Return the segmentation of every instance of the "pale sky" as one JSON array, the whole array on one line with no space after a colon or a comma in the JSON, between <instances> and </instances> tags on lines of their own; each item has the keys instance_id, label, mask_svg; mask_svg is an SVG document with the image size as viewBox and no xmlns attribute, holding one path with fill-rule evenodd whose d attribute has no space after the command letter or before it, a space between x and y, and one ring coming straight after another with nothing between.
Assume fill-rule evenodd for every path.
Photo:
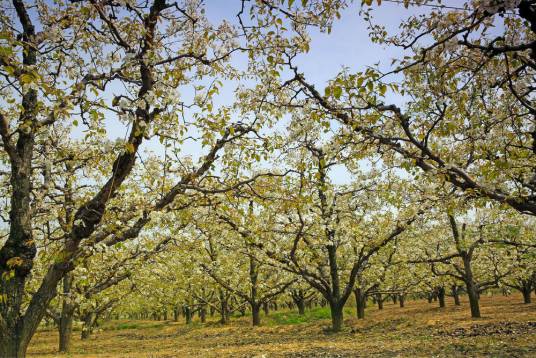
<instances>
[{"instance_id":1,"label":"pale sky","mask_svg":"<svg viewBox=\"0 0 536 358\"><path fill-rule=\"evenodd\" d=\"M353 5L341 13L341 18L335 22L330 34L324 33L314 30L309 33L312 40L309 52L298 57L295 62L308 81L314 84L319 90L323 90L328 80L332 78L344 67L348 67L352 71L361 71L379 62L383 68L389 68L392 58L399 58L403 56L401 50L393 47L385 48L373 43L368 37L367 24L359 15L360 1L356 1ZM384 1L380 8L375 10L375 22L387 26L388 30L396 32L401 21L416 12L415 8L405 9L402 5ZM206 13L210 21L216 26L224 19L236 24L236 17L241 5L240 0L206 0ZM107 120L108 135L112 138L125 138L126 128L116 120ZM228 105L234 101L234 86L224 86L216 103ZM190 142L184 146L183 153L191 155L195 160L202 152L199 143ZM162 147L156 138L143 144L141 152L145 150L162 153ZM350 178L344 170L334 170L331 174L332 179L338 183L347 183ZM403 98L395 98L391 96L386 100L403 106ZM462 4L463 0L451 0L447 5L457 5ZM420 8L420 12L427 11L427 8ZM188 92L183 95L188 96Z\"/></svg>"}]
</instances>

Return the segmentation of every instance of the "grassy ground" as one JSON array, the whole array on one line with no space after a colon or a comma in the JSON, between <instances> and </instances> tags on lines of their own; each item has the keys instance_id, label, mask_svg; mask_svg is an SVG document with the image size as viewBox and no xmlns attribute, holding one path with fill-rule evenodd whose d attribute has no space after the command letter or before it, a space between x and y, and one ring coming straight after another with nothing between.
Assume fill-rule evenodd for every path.
<instances>
[{"instance_id":1,"label":"grassy ground","mask_svg":"<svg viewBox=\"0 0 536 358\"><path fill-rule=\"evenodd\" d=\"M462 307L455 307L448 301L448 307L441 309L435 303L429 304L425 301L408 301L404 309L386 302L384 309L380 311L375 307L368 307L365 321L354 318L355 311L351 308L346 309L345 330L338 334L330 334L325 330L330 323L328 310L319 308L312 310L301 316L289 311L273 313L263 318L263 326L251 328L248 317L235 319L225 327L212 322L203 325L197 323L187 326L181 322L129 321L113 321L107 323L88 341L80 341L77 332L74 338L72 357L293 357L455 357L462 356L495 357L536 357L536 304L524 305L520 296L513 295L507 298L501 296L481 297L482 318L475 320L469 318L468 303L462 299ZM29 348L29 357L53 357L57 348L57 333L53 331L41 331L36 334Z\"/></svg>"}]
</instances>

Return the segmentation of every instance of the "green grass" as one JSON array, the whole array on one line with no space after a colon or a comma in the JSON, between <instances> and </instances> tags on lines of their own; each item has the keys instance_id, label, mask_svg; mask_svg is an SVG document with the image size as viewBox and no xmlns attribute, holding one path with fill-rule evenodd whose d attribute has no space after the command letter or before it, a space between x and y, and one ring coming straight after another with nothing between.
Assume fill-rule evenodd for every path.
<instances>
[{"instance_id":1,"label":"green grass","mask_svg":"<svg viewBox=\"0 0 536 358\"><path fill-rule=\"evenodd\" d=\"M263 317L264 323L271 326L278 325L286 325L299 324L313 322L320 320L324 320L332 318L331 317L330 311L329 307L318 307L310 310L306 310L305 314L301 315L296 311L292 311L274 312L269 314L268 317ZM344 313L345 317L347 317L354 314L354 311L350 308L345 308Z\"/></svg>"}]
</instances>

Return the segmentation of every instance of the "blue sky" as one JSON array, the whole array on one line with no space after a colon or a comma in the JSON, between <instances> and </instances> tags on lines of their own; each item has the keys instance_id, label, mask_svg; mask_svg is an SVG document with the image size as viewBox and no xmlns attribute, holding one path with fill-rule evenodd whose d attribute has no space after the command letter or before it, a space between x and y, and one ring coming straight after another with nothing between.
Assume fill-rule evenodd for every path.
<instances>
[{"instance_id":1,"label":"blue sky","mask_svg":"<svg viewBox=\"0 0 536 358\"><path fill-rule=\"evenodd\" d=\"M388 48L372 43L368 35L367 24L359 15L360 1L357 2L342 12L340 19L335 22L330 34L314 30L310 32L311 42L310 51L297 58L296 63L309 82L313 83L319 90L323 89L328 81L337 75L343 67L348 67L352 71L360 71L378 62L388 65L393 58L402 56L402 52L398 49L392 47ZM226 19L234 19L235 15L239 10L240 1L218 0L207 0L207 15L211 21L217 22ZM401 20L411 12L396 4L384 3L377 13L377 20L395 32ZM349 173L341 166L332 168L330 176L334 183L347 184L351 179ZM222 101L233 101L233 91L229 88L230 92L222 93ZM390 97L390 100L400 103L400 99ZM232 6L234 2L236 6Z\"/></svg>"},{"instance_id":2,"label":"blue sky","mask_svg":"<svg viewBox=\"0 0 536 358\"><path fill-rule=\"evenodd\" d=\"M312 30L310 34L312 40L309 52L297 58L296 63L309 82L313 83L320 91L324 88L328 80L332 78L344 67L348 67L352 71L361 71L377 62L388 67L393 58L399 58L403 55L400 49L392 47L386 48L371 42L368 35L367 24L359 15L360 1L356 1L353 5L343 11L340 19L336 20L330 34L322 33L317 30ZM375 10L375 22L385 25L392 34L396 32L401 21L410 15L415 13L415 8L405 9L402 5L384 1L381 7ZM215 26L225 19L233 23L237 23L236 15L240 8L240 0L206 0L206 13L209 19ZM110 118L107 122L108 136L113 139L125 137L126 128L116 120ZM231 84L223 88L217 102L223 105L230 105L234 100L234 92L235 86ZM199 143L189 142L184 145L182 152L196 158L203 154ZM142 149L161 154L163 150L157 139L143 143ZM343 170L334 170L331 177L335 182L342 183L348 182L349 178L347 173ZM402 105L403 99L390 97L386 100ZM455 4L461 4L462 0L451 0ZM187 97L192 94L185 92L183 96ZM241 61L239 56L233 61Z\"/></svg>"}]
</instances>

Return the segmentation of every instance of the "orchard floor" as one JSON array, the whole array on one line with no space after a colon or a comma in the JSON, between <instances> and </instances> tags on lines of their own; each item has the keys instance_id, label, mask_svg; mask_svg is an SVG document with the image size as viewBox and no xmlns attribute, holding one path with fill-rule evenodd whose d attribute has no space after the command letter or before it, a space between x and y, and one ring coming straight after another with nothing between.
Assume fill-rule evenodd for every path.
<instances>
[{"instance_id":1,"label":"orchard floor","mask_svg":"<svg viewBox=\"0 0 536 358\"><path fill-rule=\"evenodd\" d=\"M56 354L58 340L56 331L38 331L29 348L29 357L258 357L458 357L465 356L488 357L536 357L536 303L523 304L520 295L481 297L482 319L470 320L467 300L462 300L462 306L456 308L449 299L446 308L439 309L436 302L429 304L425 301L408 301L404 309L387 301L383 310L368 306L365 321L354 318L354 308L346 308L345 327L342 333L332 334L325 331L329 324L329 312L325 309L318 308L308 312L304 317L290 311L277 311L264 318L262 327L249 327L249 317L235 318L225 327L211 321L203 325L198 322L188 326L181 322L133 321L112 321L104 324L101 331L95 333L91 339L84 341L79 340L79 332L75 332L72 353L64 356Z\"/></svg>"}]
</instances>

